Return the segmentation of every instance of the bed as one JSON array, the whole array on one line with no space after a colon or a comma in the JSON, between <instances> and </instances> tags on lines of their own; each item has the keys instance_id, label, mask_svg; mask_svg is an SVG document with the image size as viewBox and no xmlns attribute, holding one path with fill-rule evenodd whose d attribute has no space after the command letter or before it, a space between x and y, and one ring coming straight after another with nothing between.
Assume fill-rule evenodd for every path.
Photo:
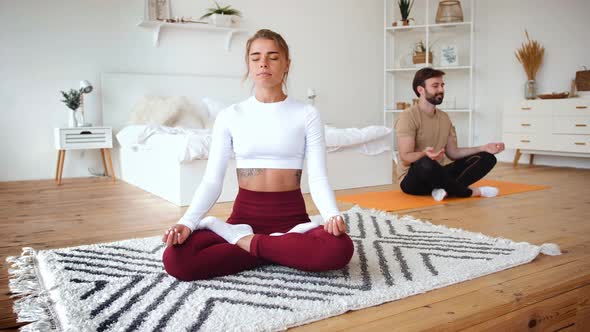
<instances>
[{"instance_id":1,"label":"bed","mask_svg":"<svg viewBox=\"0 0 590 332\"><path fill-rule=\"evenodd\" d=\"M205 129L202 133L170 132L176 130L166 127L148 128L150 135L146 138L146 128L138 128L143 131L144 142L129 144L119 139L129 126L128 120L130 111L140 98L146 95L177 96L186 96L191 102L200 103L203 98L208 98L228 104L245 99L250 95L250 88L236 76L142 74L132 73L104 73L101 80L103 118L104 125L111 126L118 139L114 140L113 161L115 172L121 180L147 191L182 207L189 204L205 170L207 162L206 154L188 153L184 144L189 140L201 139L199 134L208 135ZM332 142L328 148L327 165L330 184L334 190L387 184L392 182L392 162L390 144L391 140L389 128L373 126L362 130L326 127L327 142ZM230 159L219 201L234 201L238 189L235 160ZM365 133L379 132L379 138L366 142L358 143ZM302 178L302 192L309 192L305 169ZM383 135L385 130L389 130L387 135Z\"/></svg>"}]
</instances>

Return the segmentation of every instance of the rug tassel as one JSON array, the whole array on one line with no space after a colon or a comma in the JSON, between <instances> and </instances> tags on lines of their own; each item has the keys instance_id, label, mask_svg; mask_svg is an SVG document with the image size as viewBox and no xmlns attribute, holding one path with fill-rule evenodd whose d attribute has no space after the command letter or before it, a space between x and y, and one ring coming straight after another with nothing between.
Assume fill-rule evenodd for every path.
<instances>
[{"instance_id":1,"label":"rug tassel","mask_svg":"<svg viewBox=\"0 0 590 332\"><path fill-rule=\"evenodd\" d=\"M541 245L541 247L540 252L546 255L554 256L561 255L561 251L559 246L557 244L553 243L545 243Z\"/></svg>"},{"instance_id":2,"label":"rug tassel","mask_svg":"<svg viewBox=\"0 0 590 332\"><path fill-rule=\"evenodd\" d=\"M31 324L21 327L20 331L55 331L55 325L50 314L50 309L51 301L48 293L44 290L35 270L35 257L36 253L33 248L26 247L22 249L21 256L15 257L7 257L6 260L10 267L8 272L10 276L9 285L11 293L11 298L19 297L14 302L13 310L17 315L17 322L31 322Z\"/></svg>"}]
</instances>

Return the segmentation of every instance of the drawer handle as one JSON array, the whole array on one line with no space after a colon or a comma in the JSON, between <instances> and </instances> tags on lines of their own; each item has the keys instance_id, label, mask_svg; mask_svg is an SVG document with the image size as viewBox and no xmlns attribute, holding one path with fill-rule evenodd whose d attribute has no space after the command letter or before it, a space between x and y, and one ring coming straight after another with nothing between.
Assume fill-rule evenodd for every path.
<instances>
[{"instance_id":1,"label":"drawer handle","mask_svg":"<svg viewBox=\"0 0 590 332\"><path fill-rule=\"evenodd\" d=\"M576 109L585 109L588 107L586 106L576 106Z\"/></svg>"},{"instance_id":2,"label":"drawer handle","mask_svg":"<svg viewBox=\"0 0 590 332\"><path fill-rule=\"evenodd\" d=\"M573 144L578 145L586 145L586 143L584 142L576 142Z\"/></svg>"},{"instance_id":3,"label":"drawer handle","mask_svg":"<svg viewBox=\"0 0 590 332\"><path fill-rule=\"evenodd\" d=\"M521 107L522 110L531 110L531 107Z\"/></svg>"},{"instance_id":4,"label":"drawer handle","mask_svg":"<svg viewBox=\"0 0 590 332\"><path fill-rule=\"evenodd\" d=\"M81 134L79 135L83 135L92 134L92 132L88 131L83 131L79 133Z\"/></svg>"},{"instance_id":5,"label":"drawer handle","mask_svg":"<svg viewBox=\"0 0 590 332\"><path fill-rule=\"evenodd\" d=\"M532 126L530 125L532 124L524 123L522 124L521 125L521 126L526 127Z\"/></svg>"},{"instance_id":6,"label":"drawer handle","mask_svg":"<svg viewBox=\"0 0 590 332\"><path fill-rule=\"evenodd\" d=\"M588 125L584 124L575 124L575 127L585 127Z\"/></svg>"},{"instance_id":7,"label":"drawer handle","mask_svg":"<svg viewBox=\"0 0 590 332\"><path fill-rule=\"evenodd\" d=\"M530 140L519 140L523 143L530 143Z\"/></svg>"}]
</instances>

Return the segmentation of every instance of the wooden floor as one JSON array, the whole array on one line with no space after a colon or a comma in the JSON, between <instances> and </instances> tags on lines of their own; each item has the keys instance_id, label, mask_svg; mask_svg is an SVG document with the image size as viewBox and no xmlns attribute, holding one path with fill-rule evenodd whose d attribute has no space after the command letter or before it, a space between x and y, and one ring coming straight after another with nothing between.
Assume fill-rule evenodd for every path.
<instances>
[{"instance_id":1,"label":"wooden floor","mask_svg":"<svg viewBox=\"0 0 590 332\"><path fill-rule=\"evenodd\" d=\"M540 255L534 262L473 280L363 310L353 312L293 329L297 331L412 331L416 330L523 331L590 331L590 170L531 166L521 166L516 169L505 164L497 166L487 178L534 184L550 185L551 189L469 202L464 202L400 212L435 223L536 244L556 242L565 254L553 257ZM0 275L0 329L12 330L17 327L7 284L6 256L19 255L21 247L28 246L38 249L57 248L162 234L169 224L176 222L185 210L121 181L114 184L107 178L64 179L59 187L51 180L0 183L0 216L3 241L0 247L1 270ZM231 210L231 202L214 205L211 215L227 217ZM338 191L343 194L398 189L395 185ZM306 195L309 214L317 213L310 198ZM341 209L348 209L351 204L339 203Z\"/></svg>"}]
</instances>

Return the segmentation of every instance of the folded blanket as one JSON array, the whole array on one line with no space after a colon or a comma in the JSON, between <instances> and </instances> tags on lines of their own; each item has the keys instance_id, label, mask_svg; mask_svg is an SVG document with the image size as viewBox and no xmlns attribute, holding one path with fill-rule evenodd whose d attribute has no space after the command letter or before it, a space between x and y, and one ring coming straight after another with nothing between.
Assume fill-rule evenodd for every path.
<instances>
[{"instance_id":1,"label":"folded blanket","mask_svg":"<svg viewBox=\"0 0 590 332\"><path fill-rule=\"evenodd\" d=\"M368 155L376 155L391 149L388 141L381 139L387 136L392 132L392 129L382 126L370 126L362 128L337 128L330 126L325 126L326 146L328 152L332 152L337 151L345 147L355 148L356 151Z\"/></svg>"}]
</instances>

